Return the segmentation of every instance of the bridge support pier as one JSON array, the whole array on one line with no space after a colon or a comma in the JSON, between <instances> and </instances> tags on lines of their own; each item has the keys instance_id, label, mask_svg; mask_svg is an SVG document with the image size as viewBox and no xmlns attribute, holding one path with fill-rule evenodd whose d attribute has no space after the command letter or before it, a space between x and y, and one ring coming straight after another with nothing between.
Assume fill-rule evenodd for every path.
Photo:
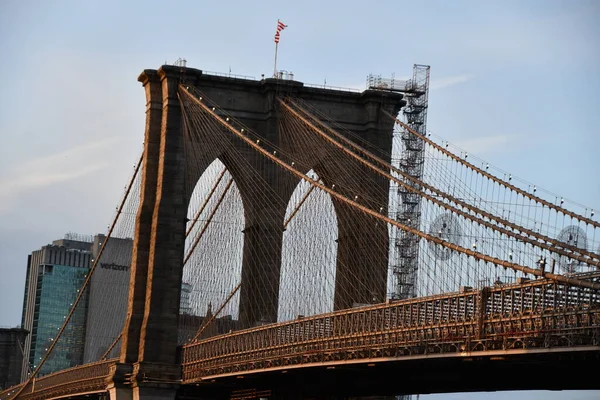
<instances>
[{"instance_id":1,"label":"bridge support pier","mask_svg":"<svg viewBox=\"0 0 600 400\"><path fill-rule=\"evenodd\" d=\"M117 364L112 367L111 376L108 381L108 391L110 400L175 400L179 384L179 380L181 373L179 366L164 365L149 363L137 363L133 364Z\"/></svg>"},{"instance_id":2,"label":"bridge support pier","mask_svg":"<svg viewBox=\"0 0 600 400\"><path fill-rule=\"evenodd\" d=\"M243 283L241 287L240 294L239 323L242 327L248 328L264 324L277 322L278 303L283 233L284 208L269 207L269 211L249 217L249 224L244 231L244 246L243 263L241 279Z\"/></svg>"},{"instance_id":3,"label":"bridge support pier","mask_svg":"<svg viewBox=\"0 0 600 400\"><path fill-rule=\"evenodd\" d=\"M181 111L177 93L178 81L162 71L144 71L139 79L144 85L147 98L147 114L141 203L137 214L128 305L128 312L123 333L120 362L115 379L124 379L134 385L140 375L145 381L149 374L159 376L176 371L174 380L181 378L177 357L177 334L187 208L185 193L185 164L181 155L184 151L181 121ZM131 371L129 377L122 374L128 367Z\"/></svg>"},{"instance_id":4,"label":"bridge support pier","mask_svg":"<svg viewBox=\"0 0 600 400\"><path fill-rule=\"evenodd\" d=\"M109 390L109 399L112 400L174 400L176 397L176 389L170 388L142 387L137 387L133 388L129 387L122 387L120 388L114 387Z\"/></svg>"},{"instance_id":5,"label":"bridge support pier","mask_svg":"<svg viewBox=\"0 0 600 400\"><path fill-rule=\"evenodd\" d=\"M334 310L341 310L351 308L359 304L371 304L384 302L386 294L387 268L388 254L374 249L387 248L389 240L387 226L383 224L378 224L365 218L361 213L350 209L345 205L334 203L338 210L344 210L337 213L338 221L338 247L334 302ZM357 281L362 283L357 286Z\"/></svg>"},{"instance_id":6,"label":"bridge support pier","mask_svg":"<svg viewBox=\"0 0 600 400\"><path fill-rule=\"evenodd\" d=\"M245 207L245 228L239 312L240 326L248 327L277 321L284 216L297 180L257 155L235 140L228 141L214 132L210 125L195 127L197 135L186 136L186 118L179 93L179 85L185 76L186 85L197 87L207 97L223 105L226 111L276 145L280 145L296 159L310 161L309 166L325 177L328 172L316 170L328 156L305 158L312 152L299 152L294 137L286 137L280 129L276 97L293 94L306 100L367 142L384 152L390 151L392 123L383 121L380 110L384 108L394 114L404 103L401 95L379 92L332 94L321 89L305 88L298 82L286 82L287 93L282 92L282 81L269 79L258 82L226 79L205 75L201 71L164 65L158 71L146 70L139 77L146 91L146 128L141 200L136 220L127 315L122 338L120 363L107 382L111 399L173 399L182 376L177 354L179 311L184 258L186 223L190 196L188 183L197 181L203 170L197 165L208 164L216 157L222 160L235 180ZM347 216L341 225L340 250L346 270L339 268L336 286L336 309L352 307L356 303L383 301L385 295L386 251L383 257L373 258L370 243L377 243L387 249L387 228L376 227L357 238L355 233L364 228ZM186 153L186 142L193 139L200 148L216 142L229 144L205 149L202 154ZM382 182L375 206L387 209L388 190L386 182ZM360 292L353 287L351 278L364 280ZM353 163L349 157L343 157L334 164Z\"/></svg>"}]
</instances>

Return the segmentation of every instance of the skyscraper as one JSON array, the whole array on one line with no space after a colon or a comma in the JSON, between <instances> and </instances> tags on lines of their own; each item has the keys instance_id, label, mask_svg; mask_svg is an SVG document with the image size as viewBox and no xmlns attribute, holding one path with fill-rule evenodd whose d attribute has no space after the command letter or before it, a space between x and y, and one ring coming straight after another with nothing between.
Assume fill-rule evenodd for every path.
<instances>
[{"instance_id":1,"label":"skyscraper","mask_svg":"<svg viewBox=\"0 0 600 400\"><path fill-rule=\"evenodd\" d=\"M91 239L77 237L81 240L61 239L32 252L28 258L22 316L22 328L31 332L25 341L23 366L20 379L25 380L28 373L35 369L56 336L75 300L90 268L92 256L91 247ZM41 375L81 364L83 360L87 307L87 295L84 295L61 339L40 371Z\"/></svg>"},{"instance_id":2,"label":"skyscraper","mask_svg":"<svg viewBox=\"0 0 600 400\"><path fill-rule=\"evenodd\" d=\"M92 251L94 261L100 254L100 249L105 246L90 282L87 312L86 332L83 363L98 361L104 356L108 358L118 357L120 350L120 336L127 312L129 289L130 270L132 257L133 240L129 238L116 238L112 237L104 244L107 239L105 235L97 235L93 238ZM189 315L193 313L191 302L192 285L188 283L181 283L181 297L180 314Z\"/></svg>"},{"instance_id":3,"label":"skyscraper","mask_svg":"<svg viewBox=\"0 0 600 400\"><path fill-rule=\"evenodd\" d=\"M111 238L107 240L105 235L87 236L68 234L65 239L61 239L32 252L28 259L22 318L22 328L32 333L25 340L23 366L21 372L21 380L25 380L43 358L71 309L94 262L98 258L95 271L69 323L48 359L40 370L40 375L99 360L104 355L111 357L118 356L120 347L119 338L127 311L128 293L133 240L129 238ZM192 285L182 282L181 295L181 313L190 317L193 312L191 301Z\"/></svg>"},{"instance_id":4,"label":"skyscraper","mask_svg":"<svg viewBox=\"0 0 600 400\"><path fill-rule=\"evenodd\" d=\"M93 240L92 251L94 259L98 258L104 244L104 249L102 253L90 282L86 333L84 355L84 364L99 360L111 348L107 357L117 357L120 349L120 343L115 341L122 331L127 311L128 293L133 240L128 238L111 238L107 240L105 235L96 235Z\"/></svg>"},{"instance_id":5,"label":"skyscraper","mask_svg":"<svg viewBox=\"0 0 600 400\"><path fill-rule=\"evenodd\" d=\"M23 362L23 348L25 339L28 334L26 330L19 328L0 328L0 390L7 388L20 383L21 369Z\"/></svg>"}]
</instances>

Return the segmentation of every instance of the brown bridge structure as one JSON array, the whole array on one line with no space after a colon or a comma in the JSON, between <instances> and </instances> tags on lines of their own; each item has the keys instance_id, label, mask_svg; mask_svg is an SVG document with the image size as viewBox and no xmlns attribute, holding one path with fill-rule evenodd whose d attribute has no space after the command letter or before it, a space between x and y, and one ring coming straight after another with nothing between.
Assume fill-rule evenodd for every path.
<instances>
[{"instance_id":1,"label":"brown bridge structure","mask_svg":"<svg viewBox=\"0 0 600 400\"><path fill-rule=\"evenodd\" d=\"M73 398L152 399L347 398L361 396L529 389L600 389L597 373L600 355L600 255L572 238L582 232L593 239L600 225L588 216L541 197L539 192L472 164L466 153L459 155L432 141L425 130L423 98L428 90L416 76L399 86L381 85L361 92L310 86L281 77L258 80L211 74L183 66L164 66L156 70L146 70L138 77L146 92L146 124L134 228L126 314L120 332L102 359L39 377L34 373L28 381L0 393L0 400ZM212 251L202 240L207 230L220 228L212 219L234 185L241 200L244 222L239 274L215 314L205 316L194 335L182 344L179 327L184 268L195 254ZM291 305L281 298L288 284L283 271L286 235L294 229L290 221L310 208L310 198L318 193L328 198L335 215L335 241L313 245L332 266L331 278L315 278L313 284L291 283L308 291L322 279L329 285L330 299L314 294L312 301L331 304L326 311L281 318L282 309L300 310L301 299ZM195 186L217 159L225 167L196 216L190 216ZM215 332L219 313L234 302L239 302L235 326L227 332ZM226 170L230 181L215 206L214 198ZM191 246L188 236L194 224L205 222ZM476 182L490 182L493 199L483 202L485 187ZM395 159L394 137L400 137L403 148L400 159ZM313 274L308 262L292 259L310 278ZM308 216L319 226L325 223L319 209ZM400 295L389 295L392 280L398 284ZM476 178L463 178L453 168L462 168ZM299 186L307 188L302 198L294 201ZM398 193L399 203L390 194L390 187ZM515 279L499 279L511 273Z\"/></svg>"}]
</instances>

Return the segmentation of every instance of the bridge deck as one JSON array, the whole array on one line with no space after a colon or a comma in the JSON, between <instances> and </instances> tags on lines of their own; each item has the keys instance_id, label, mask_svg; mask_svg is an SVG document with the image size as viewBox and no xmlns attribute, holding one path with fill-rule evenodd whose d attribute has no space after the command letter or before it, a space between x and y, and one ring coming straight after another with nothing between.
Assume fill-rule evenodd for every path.
<instances>
[{"instance_id":1,"label":"bridge deck","mask_svg":"<svg viewBox=\"0 0 600 400\"><path fill-rule=\"evenodd\" d=\"M442 359L478 356L499 357L519 354L531 355L558 352L590 352L600 355L600 293L591 289L572 286L544 279L539 279L522 283L398 301L351 309L238 331L205 339L182 347L182 384L195 384L234 376L271 371L365 363L395 363L420 359ZM66 397L76 394L105 392L111 367L118 362L114 359L76 367L38 378L21 393L20 399L38 399ZM11 400L21 386L17 386L0 393L0 400ZM590 275L586 279L598 279L600 273Z\"/></svg>"},{"instance_id":2,"label":"bridge deck","mask_svg":"<svg viewBox=\"0 0 600 400\"><path fill-rule=\"evenodd\" d=\"M399 301L352 309L239 331L203 340L183 347L183 382L197 382L210 377L269 368L287 368L293 365L331 362L355 359L371 360L379 358L410 356L418 354L450 353L455 354L516 349L563 347L597 345L600 334L600 294L596 291L541 279L523 283Z\"/></svg>"}]
</instances>

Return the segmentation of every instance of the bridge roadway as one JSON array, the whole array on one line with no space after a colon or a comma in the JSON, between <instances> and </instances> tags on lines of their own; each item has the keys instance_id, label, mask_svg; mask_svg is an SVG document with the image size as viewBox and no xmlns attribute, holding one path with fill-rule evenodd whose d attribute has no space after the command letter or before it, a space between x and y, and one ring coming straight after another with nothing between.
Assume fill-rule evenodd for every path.
<instances>
[{"instance_id":1,"label":"bridge roadway","mask_svg":"<svg viewBox=\"0 0 600 400\"><path fill-rule=\"evenodd\" d=\"M595 372L600 364L600 292L542 279L474 290L466 289L460 292L371 305L228 333L186 345L181 348L182 378L178 398L219 397L233 398L264 397L306 397L330 395L361 395L521 389L600 389L600 381ZM106 393L106 379L118 360L107 360L62 371L39 378L18 397L24 399L66 398L85 394ZM1 400L13 399L16 386L0 393ZM600 273L593 273L586 278L599 280Z\"/></svg>"}]
</instances>

